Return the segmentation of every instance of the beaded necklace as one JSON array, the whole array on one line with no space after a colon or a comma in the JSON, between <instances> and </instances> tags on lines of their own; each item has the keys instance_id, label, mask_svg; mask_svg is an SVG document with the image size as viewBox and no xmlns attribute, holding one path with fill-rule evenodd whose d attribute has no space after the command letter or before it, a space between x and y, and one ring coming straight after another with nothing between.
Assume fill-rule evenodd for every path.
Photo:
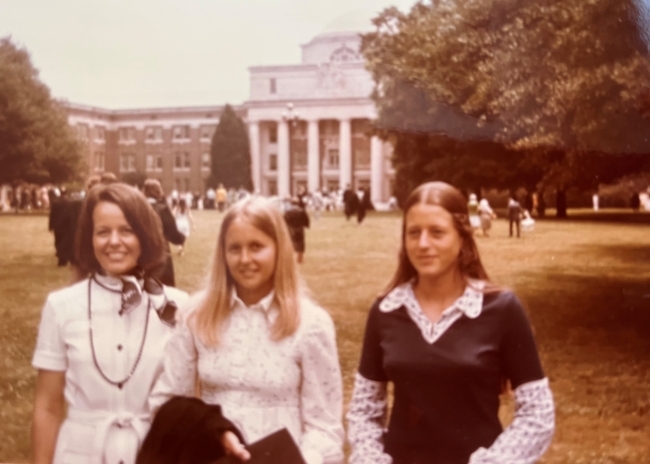
<instances>
[{"instance_id":1,"label":"beaded necklace","mask_svg":"<svg viewBox=\"0 0 650 464\"><path fill-rule=\"evenodd\" d=\"M149 299L147 306L147 311L144 330L141 343L139 349L136 359L128 375L122 381L115 381L109 378L102 370L97 360L93 338L91 300L91 285L95 277L88 280L88 308L89 330L89 334L92 356L94 364L103 379L110 384L116 386L120 389L122 389L124 385L133 375L140 361L143 351L146 339L148 329L149 317L151 301Z\"/></svg>"}]
</instances>

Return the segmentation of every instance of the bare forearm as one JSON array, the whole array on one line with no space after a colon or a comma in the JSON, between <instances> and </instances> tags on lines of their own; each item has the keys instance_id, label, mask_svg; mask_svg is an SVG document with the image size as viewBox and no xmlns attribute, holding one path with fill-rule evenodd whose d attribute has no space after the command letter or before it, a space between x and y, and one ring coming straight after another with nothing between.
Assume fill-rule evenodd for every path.
<instances>
[{"instance_id":1,"label":"bare forearm","mask_svg":"<svg viewBox=\"0 0 650 464\"><path fill-rule=\"evenodd\" d=\"M34 464L51 464L53 459L58 434L63 418L63 411L52 411L43 409L39 410L34 411L32 431L32 443L34 460Z\"/></svg>"}]
</instances>

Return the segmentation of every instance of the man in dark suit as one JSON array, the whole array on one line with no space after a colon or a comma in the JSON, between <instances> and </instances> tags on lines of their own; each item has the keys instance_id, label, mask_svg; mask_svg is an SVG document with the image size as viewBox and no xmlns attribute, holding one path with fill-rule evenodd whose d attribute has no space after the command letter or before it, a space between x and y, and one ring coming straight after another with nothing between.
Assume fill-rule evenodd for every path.
<instances>
[{"instance_id":1,"label":"man in dark suit","mask_svg":"<svg viewBox=\"0 0 650 464\"><path fill-rule=\"evenodd\" d=\"M359 199L355 191L351 188L350 184L348 184L343 194L344 211L347 221L351 217L356 214L359 204Z\"/></svg>"}]
</instances>

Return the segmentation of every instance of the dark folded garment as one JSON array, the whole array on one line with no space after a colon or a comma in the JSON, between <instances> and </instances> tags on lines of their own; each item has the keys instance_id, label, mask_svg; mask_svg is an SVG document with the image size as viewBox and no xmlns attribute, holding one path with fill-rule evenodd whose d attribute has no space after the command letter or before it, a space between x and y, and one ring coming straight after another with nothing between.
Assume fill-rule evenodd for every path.
<instances>
[{"instance_id":1,"label":"dark folded garment","mask_svg":"<svg viewBox=\"0 0 650 464\"><path fill-rule=\"evenodd\" d=\"M284 428L263 438L258 441L246 446L251 455L251 459L245 462L247 464L307 464L302 456L298 447L287 429ZM232 456L227 456L216 461L214 464L242 464L242 461Z\"/></svg>"}]
</instances>

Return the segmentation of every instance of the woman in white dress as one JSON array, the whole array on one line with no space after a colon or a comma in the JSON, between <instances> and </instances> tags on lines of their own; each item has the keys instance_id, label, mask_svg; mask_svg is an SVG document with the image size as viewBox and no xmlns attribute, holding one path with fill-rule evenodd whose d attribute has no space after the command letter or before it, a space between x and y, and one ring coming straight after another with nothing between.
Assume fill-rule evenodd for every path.
<instances>
[{"instance_id":1,"label":"woman in white dress","mask_svg":"<svg viewBox=\"0 0 650 464\"><path fill-rule=\"evenodd\" d=\"M252 442L283 428L288 428L308 464L343 463L342 383L335 338L335 328L328 313L305 296L301 287L290 236L280 211L265 198L254 197L235 203L227 212L222 223L213 261L205 289L193 297L187 311L182 311L178 326L166 350L164 373L152 391L151 404L153 411L172 395L193 396L198 389L205 403L221 405L224 415L238 427L247 442Z\"/></svg>"},{"instance_id":2,"label":"woman in white dress","mask_svg":"<svg viewBox=\"0 0 650 464\"><path fill-rule=\"evenodd\" d=\"M184 235L187 240L190 234L190 230L195 228L193 217L191 211L187 202L185 198L181 198L177 207L174 211L174 214L177 228L180 233ZM178 250L178 255L183 255L184 251L184 244L180 244Z\"/></svg>"},{"instance_id":3,"label":"woman in white dress","mask_svg":"<svg viewBox=\"0 0 650 464\"><path fill-rule=\"evenodd\" d=\"M139 191L125 184L95 185L83 204L77 231L76 252L78 266L83 279L72 285L49 294L43 309L33 364L38 371L33 417L33 451L35 464L131 464L149 427L150 415L147 402L150 390L162 370L162 358L165 345L172 334L176 305L186 300L187 294L176 289L163 286L153 277L166 261L166 245L159 217Z\"/></svg>"},{"instance_id":4,"label":"woman in white dress","mask_svg":"<svg viewBox=\"0 0 650 464\"><path fill-rule=\"evenodd\" d=\"M481 228L484 236L489 236L489 231L491 228L492 220L496 218L496 215L489 204L487 197L480 200L478 207L478 213L479 215Z\"/></svg>"}]
</instances>

